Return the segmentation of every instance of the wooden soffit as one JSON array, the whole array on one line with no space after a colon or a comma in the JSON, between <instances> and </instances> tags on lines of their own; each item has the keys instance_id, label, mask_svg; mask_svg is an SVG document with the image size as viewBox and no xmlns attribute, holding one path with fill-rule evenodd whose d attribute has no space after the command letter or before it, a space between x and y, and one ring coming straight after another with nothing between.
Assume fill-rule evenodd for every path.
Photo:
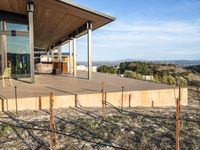
<instances>
[{"instance_id":1,"label":"wooden soffit","mask_svg":"<svg viewBox=\"0 0 200 150\"><path fill-rule=\"evenodd\" d=\"M46 49L52 46L57 44L64 39L69 35L88 22L92 22L93 26L93 30L94 30L102 26L115 20L115 18L109 16L84 7L78 5L66 0L33 0L35 6L34 17L34 29L35 47L42 48ZM14 13L27 16L26 6L27 0L0 0L0 10Z\"/></svg>"}]
</instances>

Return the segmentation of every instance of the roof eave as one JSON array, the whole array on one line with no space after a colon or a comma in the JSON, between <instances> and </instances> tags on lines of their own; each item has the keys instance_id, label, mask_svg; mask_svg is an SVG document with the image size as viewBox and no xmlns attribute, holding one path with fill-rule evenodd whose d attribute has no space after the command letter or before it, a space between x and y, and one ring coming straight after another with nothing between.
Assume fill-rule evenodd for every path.
<instances>
[{"instance_id":1,"label":"roof eave","mask_svg":"<svg viewBox=\"0 0 200 150\"><path fill-rule=\"evenodd\" d=\"M73 6L71 7L75 7L82 10L86 11L90 13L92 13L101 17L111 20L111 22L116 20L116 18L101 12L88 8L84 6L82 6L68 0L57 0L57 1Z\"/></svg>"}]
</instances>

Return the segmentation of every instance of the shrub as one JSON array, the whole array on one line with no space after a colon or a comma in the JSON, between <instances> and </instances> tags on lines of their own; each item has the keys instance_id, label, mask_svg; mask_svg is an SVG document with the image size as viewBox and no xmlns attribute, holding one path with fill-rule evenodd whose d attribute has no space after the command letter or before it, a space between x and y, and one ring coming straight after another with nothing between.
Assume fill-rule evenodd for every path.
<instances>
[{"instance_id":1,"label":"shrub","mask_svg":"<svg viewBox=\"0 0 200 150\"><path fill-rule=\"evenodd\" d=\"M106 73L117 74L118 70L116 67L103 65L103 66L98 67L97 71L99 72Z\"/></svg>"},{"instance_id":2,"label":"shrub","mask_svg":"<svg viewBox=\"0 0 200 150\"><path fill-rule=\"evenodd\" d=\"M143 80L143 77L139 74L135 73L137 72L129 71L125 71L124 76L125 77L131 78L139 80Z\"/></svg>"},{"instance_id":3,"label":"shrub","mask_svg":"<svg viewBox=\"0 0 200 150\"><path fill-rule=\"evenodd\" d=\"M176 83L176 81L174 77L170 75L168 78L168 84L173 85L177 84Z\"/></svg>"},{"instance_id":4,"label":"shrub","mask_svg":"<svg viewBox=\"0 0 200 150\"><path fill-rule=\"evenodd\" d=\"M187 87L187 80L185 78L178 76L177 75L176 80L177 86L180 82L181 87Z\"/></svg>"}]
</instances>

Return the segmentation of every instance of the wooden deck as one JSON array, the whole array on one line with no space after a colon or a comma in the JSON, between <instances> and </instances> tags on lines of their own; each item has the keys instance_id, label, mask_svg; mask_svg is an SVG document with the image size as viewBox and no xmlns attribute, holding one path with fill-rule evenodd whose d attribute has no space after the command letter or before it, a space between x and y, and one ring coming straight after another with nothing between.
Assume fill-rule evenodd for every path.
<instances>
[{"instance_id":1,"label":"wooden deck","mask_svg":"<svg viewBox=\"0 0 200 150\"><path fill-rule=\"evenodd\" d=\"M125 91L137 91L154 90L169 89L173 89L174 87L172 86L160 84L144 81L135 80L133 79L123 78L116 75L105 74L99 73L93 73L93 77L92 80L87 80L87 73L85 72L78 72L78 73L77 77L70 76L66 74L60 75L61 76L49 75L36 75L36 84L31 84L29 83L29 79L25 79L13 80L14 84L14 86L17 86L17 92L18 98L24 98L44 96L48 96L51 92L55 92L56 94L61 96L64 95L87 94L93 94L98 93L101 91L102 85L102 81L104 84L104 90L107 92L120 92L123 85ZM4 89L3 89L0 84L0 97L8 99L14 98L15 96L15 89L7 85Z\"/></svg>"}]
</instances>

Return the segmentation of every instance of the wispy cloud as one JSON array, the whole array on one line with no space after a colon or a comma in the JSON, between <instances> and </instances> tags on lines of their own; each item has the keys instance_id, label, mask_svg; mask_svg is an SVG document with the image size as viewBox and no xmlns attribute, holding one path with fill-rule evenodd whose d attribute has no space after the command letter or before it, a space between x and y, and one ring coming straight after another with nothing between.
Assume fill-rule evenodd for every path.
<instances>
[{"instance_id":1,"label":"wispy cloud","mask_svg":"<svg viewBox=\"0 0 200 150\"><path fill-rule=\"evenodd\" d=\"M192 57L193 53L200 55L200 24L198 21L193 23L183 22L136 22L132 23L122 22L115 23L109 26L102 29L101 32L97 32L94 36L94 41L93 39L94 47L94 51L111 51L114 53L112 56L118 56L119 54L116 55L116 52L122 55L132 57L136 55L146 57L151 59L151 56L149 56L149 52L152 51L151 54L154 54L159 51L161 60L162 58L162 53L166 57L174 57L172 58L185 57L186 60L188 57ZM190 53L190 55L187 54Z\"/></svg>"},{"instance_id":2,"label":"wispy cloud","mask_svg":"<svg viewBox=\"0 0 200 150\"><path fill-rule=\"evenodd\" d=\"M140 22L134 23L118 22L120 23L115 23L107 27L102 28L100 32L94 32L93 41L93 52L94 60L111 60L132 58L141 59L200 59L200 23L198 22L193 23L183 22ZM78 45L80 60L83 60L82 56L86 57L87 52L86 47L86 38L82 38L78 41Z\"/></svg>"},{"instance_id":3,"label":"wispy cloud","mask_svg":"<svg viewBox=\"0 0 200 150\"><path fill-rule=\"evenodd\" d=\"M200 59L200 18L199 14L200 6L200 0L169 0L165 1L147 0L143 1L139 0L129 1L123 4L123 0L116 1L114 7L112 1L103 0L99 3L88 0L75 0L78 2L94 6L99 10L111 12L117 19L116 21L98 30L93 33L93 60L111 60L132 58L141 59ZM78 42L78 57L80 61L87 57L86 40L85 38L81 38ZM100 4L106 3L105 7L99 7Z\"/></svg>"}]
</instances>

